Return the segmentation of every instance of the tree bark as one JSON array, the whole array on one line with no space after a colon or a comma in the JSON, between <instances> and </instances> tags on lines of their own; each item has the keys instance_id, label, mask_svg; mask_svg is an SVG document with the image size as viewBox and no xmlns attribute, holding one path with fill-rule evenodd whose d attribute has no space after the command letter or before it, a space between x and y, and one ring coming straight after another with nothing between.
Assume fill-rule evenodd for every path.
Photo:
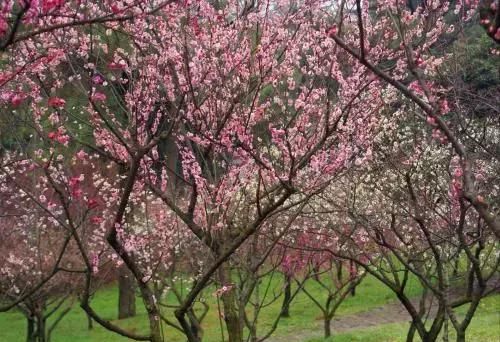
<instances>
[{"instance_id":1,"label":"tree bark","mask_svg":"<svg viewBox=\"0 0 500 342\"><path fill-rule=\"evenodd\" d=\"M187 313L188 318L190 322L191 331L193 335L197 338L197 340L201 341L203 336L203 330L201 325L198 319L195 314L193 309L190 309Z\"/></svg>"},{"instance_id":2,"label":"tree bark","mask_svg":"<svg viewBox=\"0 0 500 342\"><path fill-rule=\"evenodd\" d=\"M461 331L457 330L456 332L457 334L456 341L459 342L464 342L466 341L465 332L466 331Z\"/></svg>"},{"instance_id":3,"label":"tree bark","mask_svg":"<svg viewBox=\"0 0 500 342\"><path fill-rule=\"evenodd\" d=\"M163 342L159 309L155 300L154 294L148 286L144 283L140 283L139 287L141 294L142 299L147 312L148 316L150 331L150 342Z\"/></svg>"},{"instance_id":4,"label":"tree bark","mask_svg":"<svg viewBox=\"0 0 500 342\"><path fill-rule=\"evenodd\" d=\"M149 318L151 334L151 342L164 342L161 332L161 325L160 321L159 316L154 317L153 318L151 314L149 314Z\"/></svg>"},{"instance_id":5,"label":"tree bark","mask_svg":"<svg viewBox=\"0 0 500 342\"><path fill-rule=\"evenodd\" d=\"M238 308L236 302L236 289L232 288L221 295L221 300L223 304L224 316L224 320L225 322L229 340L229 342L243 342L243 331L240 318L239 319ZM231 271L227 263L222 265L219 271L219 278L221 286L228 286L232 285Z\"/></svg>"},{"instance_id":6,"label":"tree bark","mask_svg":"<svg viewBox=\"0 0 500 342\"><path fill-rule=\"evenodd\" d=\"M36 318L37 330L35 335L37 339L38 342L45 342L46 340L46 330L45 319L42 311L41 313L37 313Z\"/></svg>"},{"instance_id":7,"label":"tree bark","mask_svg":"<svg viewBox=\"0 0 500 342\"><path fill-rule=\"evenodd\" d=\"M134 277L124 264L119 270L119 294L118 315L118 319L122 319L132 317L136 315L136 305Z\"/></svg>"},{"instance_id":8,"label":"tree bark","mask_svg":"<svg viewBox=\"0 0 500 342\"><path fill-rule=\"evenodd\" d=\"M35 342L35 335L34 337L35 331L35 320L33 317L29 316L27 316L27 328L26 335L27 333L26 340L28 342Z\"/></svg>"},{"instance_id":9,"label":"tree bark","mask_svg":"<svg viewBox=\"0 0 500 342\"><path fill-rule=\"evenodd\" d=\"M444 320L444 308L441 306L435 316L427 337L428 342L432 342L437 341L438 338L443 326Z\"/></svg>"},{"instance_id":10,"label":"tree bark","mask_svg":"<svg viewBox=\"0 0 500 342\"><path fill-rule=\"evenodd\" d=\"M324 337L327 338L331 336L331 317L325 317L324 320Z\"/></svg>"},{"instance_id":11,"label":"tree bark","mask_svg":"<svg viewBox=\"0 0 500 342\"><path fill-rule=\"evenodd\" d=\"M410 327L407 334L406 342L413 342L416 330L416 328L412 321Z\"/></svg>"},{"instance_id":12,"label":"tree bark","mask_svg":"<svg viewBox=\"0 0 500 342\"><path fill-rule=\"evenodd\" d=\"M250 342L257 342L258 340L257 334L256 327L255 325L249 327Z\"/></svg>"},{"instance_id":13,"label":"tree bark","mask_svg":"<svg viewBox=\"0 0 500 342\"><path fill-rule=\"evenodd\" d=\"M284 297L282 305L281 314L280 312L281 317L290 317L289 308L290 310L291 294L291 278L289 275L285 275L285 280Z\"/></svg>"}]
</instances>

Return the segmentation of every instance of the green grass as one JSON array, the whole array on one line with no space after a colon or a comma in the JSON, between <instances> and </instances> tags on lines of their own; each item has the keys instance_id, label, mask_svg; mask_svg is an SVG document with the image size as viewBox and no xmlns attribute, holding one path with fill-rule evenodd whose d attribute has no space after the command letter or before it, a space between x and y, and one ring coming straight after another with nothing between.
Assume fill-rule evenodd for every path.
<instances>
[{"instance_id":1,"label":"green grass","mask_svg":"<svg viewBox=\"0 0 500 342\"><path fill-rule=\"evenodd\" d=\"M87 330L87 318L76 302L73 310L66 316L53 333L52 342L111 342L127 341L129 340L102 328L95 322L93 330ZM120 326L136 333L148 333L148 324L145 312L139 297L137 304L137 316L131 319L115 320L117 316L117 298L118 292L116 286L111 286L98 292L92 302L92 306L103 318L111 320ZM338 315L347 315L367 310L394 301L395 297L387 288L371 277L366 277L364 281L357 287L357 296L348 298L338 310ZM302 292L296 298L290 309L291 317L281 320L275 335L281 336L309 330L316 323L321 323L321 313ZM335 341L400 341L405 334L407 327L403 324L391 324L386 326L360 330L347 334L338 335ZM26 322L23 315L15 311L0 314L0 342L16 342L25 341ZM205 342L221 342L216 299L209 291L205 296L210 305L210 310L203 324L205 331ZM488 334L496 316L495 304L498 308L498 303L488 299L481 307L481 313L474 319L472 329L479 337L481 333ZM279 312L281 304L281 299L264 309L259 318L258 331L262 334L267 331ZM166 338L170 342L184 342L185 338L171 327L165 326L164 331ZM324 293L311 281L307 286L308 290L321 299ZM408 290L410 295L417 296L420 292L420 288L415 281L410 281ZM271 288L280 286L281 279L272 279ZM175 321L171 311L165 310L163 314ZM267 284L261 284L262 295ZM173 297L167 297L168 302L173 303Z\"/></svg>"},{"instance_id":2,"label":"green grass","mask_svg":"<svg viewBox=\"0 0 500 342\"><path fill-rule=\"evenodd\" d=\"M485 298L481 303L480 306L469 327L466 334L467 341L474 342L496 342L500 341L500 295L496 295ZM409 323L391 323L363 329L358 329L352 332L337 334L328 339L319 338L307 340L308 342L388 342L405 341L407 332L409 327ZM455 335L450 321L449 326L449 341L455 341ZM458 312L464 312L466 308L460 308ZM420 341L417 335L414 342ZM437 340L442 341L441 337Z\"/></svg>"}]
</instances>

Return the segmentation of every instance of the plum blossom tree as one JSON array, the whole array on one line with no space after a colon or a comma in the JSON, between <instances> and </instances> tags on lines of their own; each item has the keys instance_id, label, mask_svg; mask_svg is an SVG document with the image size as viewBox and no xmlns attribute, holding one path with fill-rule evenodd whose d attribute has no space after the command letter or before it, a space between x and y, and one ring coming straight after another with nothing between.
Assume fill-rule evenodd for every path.
<instances>
[{"instance_id":1,"label":"plum blossom tree","mask_svg":"<svg viewBox=\"0 0 500 342\"><path fill-rule=\"evenodd\" d=\"M413 340L416 331L423 340L433 341L450 320L457 333L457 341L465 341L465 332L482 298L498 288L496 274L499 264L496 237L476 212L460 197L461 181L459 158L450 156L449 151L433 138L425 138L427 132L406 119L403 113L391 113L391 120L399 123L391 129L389 124L384 124L383 134L376 139L375 160L365 171L351 174L330 191L324 191L325 206L321 210L332 214L329 234L346 243L344 248L335 250L330 248L332 254L353 261L390 288L397 296L412 318L412 323L407 340ZM488 166L496 164L488 158L484 160L478 158L474 171L479 191L495 188L499 178ZM412 277L417 279L423 290L422 300L417 303L411 301L411 292L408 286ZM456 316L456 307L464 306L468 309L463 319ZM488 195L495 199L494 191L490 191ZM393 128L398 134L390 133ZM424 324L427 319L429 328Z\"/></svg>"},{"instance_id":2,"label":"plum blossom tree","mask_svg":"<svg viewBox=\"0 0 500 342\"><path fill-rule=\"evenodd\" d=\"M346 261L342 258L337 258L331 251L338 251L342 244L337 237L330 234L321 234L321 228L316 227L312 230L299 232L293 244L287 244L287 247L295 249L295 253L289 253L294 255L287 260L288 267L293 268L293 276L299 287L312 302L321 312L323 320L324 332L324 337L328 338L332 335L331 326L331 322L340 306L349 295L353 294L356 286L360 284L366 274L362 269L358 269L357 265L352 261ZM308 286L311 282L320 288L323 295L319 296L315 296Z\"/></svg>"},{"instance_id":3,"label":"plum blossom tree","mask_svg":"<svg viewBox=\"0 0 500 342\"><path fill-rule=\"evenodd\" d=\"M437 70L440 61L427 53L439 37L452 29L443 21L450 4L437 1L412 13L393 2L381 2L373 14L366 3L344 1L339 4L321 0L290 2L280 0L266 1L94 1L6 1L0 19L4 67L0 75L0 98L15 120L21 118L29 131L44 149L27 151L27 161L19 161L20 151L12 152L0 162L3 178L13 180L30 167L43 174L42 191L55 194L55 204L37 203L68 232L68 239L79 250L86 280L80 306L100 325L135 340L163 341L161 321L183 332L189 342L200 342L199 320L192 317L193 306L212 280L226 290L219 293L229 342L242 342L244 334L235 291L226 291L234 283L230 257L286 210L295 210L321 192L335 178L354 165L361 166L371 161L374 132L391 90L388 83L420 107L438 139L449 141L460 159L463 189L460 193L494 232L499 232L497 219L476 191L472 172L474 160L442 117L447 108L436 87L424 78ZM136 282L149 320L149 332L143 335L131 333L103 319L91 306L91 286L104 254L129 270ZM157 288L161 275L169 273L178 229L198 239L204 250L199 256L203 264L187 294L178 297L176 324L163 318ZM96 168L80 172L78 166L99 158L110 164L110 172ZM471 5L455 5L458 15L471 16ZM31 199L38 198L32 189L18 187ZM85 225L93 225L95 230L83 239ZM150 219L148 208L160 213L155 220ZM81 187L90 180L89 191ZM128 216L144 219L142 224ZM357 9L354 18L349 8Z\"/></svg>"},{"instance_id":4,"label":"plum blossom tree","mask_svg":"<svg viewBox=\"0 0 500 342\"><path fill-rule=\"evenodd\" d=\"M56 32L63 28L85 26L96 24L117 23L130 20L134 18L155 13L174 0L160 1L114 1L90 2L59 0L6 0L0 6L0 51L5 51L11 46L45 33Z\"/></svg>"},{"instance_id":5,"label":"plum blossom tree","mask_svg":"<svg viewBox=\"0 0 500 342\"><path fill-rule=\"evenodd\" d=\"M199 1L170 4L148 16L146 12L130 21L91 22L84 25L61 25L9 45L9 66L3 73L2 97L8 106L17 108L31 125L35 134L53 148L42 152L46 164L37 164L47 179L45 186L58 193L60 216L75 232L77 219L70 208L81 204L80 176L64 177L60 174L66 151L76 150L83 144L91 155L100 155L124 170L120 177L96 173L82 177L94 181L96 189L104 183L114 200L103 200L102 215L89 219L102 229L99 238L112 248L136 279L150 322L150 334L146 336L133 335L100 318L90 307L89 296L84 296L81 305L96 322L126 336L137 339L161 340L160 314L148 271L140 259L150 257L142 248L130 243L135 232L125 218L133 202L143 202L151 196L158 198L212 253L213 261L196 280L196 284L176 312L180 327L190 341L198 340L185 317L199 294L214 275L220 284L230 284L232 275L226 260L282 206L294 207L355 161L360 163L369 158L371 132L378 122L375 115L382 102L378 81L365 76L364 67L344 62L345 53L339 49L332 54L333 42L324 35L330 19L322 14L328 3L307 2L291 6L283 2L243 4L231 1L223 5ZM235 307L235 295L229 291L221 295L229 341L241 341L243 334ZM177 146L182 171L174 173L160 146L170 140ZM98 259L79 247L86 267L88 285ZM182 195L174 197L166 188L177 178L185 183ZM12 178L18 170L4 168L5 174ZM72 239L79 241L77 234L72 233Z\"/></svg>"},{"instance_id":6,"label":"plum blossom tree","mask_svg":"<svg viewBox=\"0 0 500 342\"><path fill-rule=\"evenodd\" d=\"M473 17L478 7L478 2L457 2L453 4L442 1L433 1L412 12L403 3L379 2L373 12L367 4L357 0L352 2L344 2L345 8L355 8L354 20L347 14L340 18L335 30L330 31L329 35L336 43L380 79L391 85L398 93L420 109L418 114L425 123L433 128L433 135L444 143L449 143L460 160L462 183L461 196L469 202L496 235L500 237L500 221L497 214L477 191L473 172L475 161L474 155L467 147L460 136L458 127L451 125L443 115L449 112L449 108L443 96L446 91L432 81L432 77L439 72L440 66L446 58L435 56L432 49L443 35L458 29L458 25L447 24L448 16L459 16L460 21L466 21Z\"/></svg>"},{"instance_id":7,"label":"plum blossom tree","mask_svg":"<svg viewBox=\"0 0 500 342\"><path fill-rule=\"evenodd\" d=\"M83 277L80 270L81 262L77 256L78 250L70 241L68 232L63 230L56 220L41 208L39 204L53 201L50 194L41 192L36 198L32 198L18 189L13 183L22 184L22 187L37 188L32 182L32 178L37 182L38 178L34 174L19 178L7 180L2 174L0 181L2 203L0 207L0 246L1 250L0 259L0 273L1 277L0 288L0 302L3 307L16 307L26 317L27 323L26 341L50 341L53 331L73 306L75 297L80 291Z\"/></svg>"}]
</instances>

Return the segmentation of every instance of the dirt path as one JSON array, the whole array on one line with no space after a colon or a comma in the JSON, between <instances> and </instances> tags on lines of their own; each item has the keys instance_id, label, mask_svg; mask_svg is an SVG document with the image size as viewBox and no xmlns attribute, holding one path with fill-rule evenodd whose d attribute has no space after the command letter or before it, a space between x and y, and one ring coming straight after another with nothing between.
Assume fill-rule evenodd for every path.
<instances>
[{"instance_id":1,"label":"dirt path","mask_svg":"<svg viewBox=\"0 0 500 342\"><path fill-rule=\"evenodd\" d=\"M383 306L374 308L370 310L350 315L335 317L332 321L331 326L333 334L374 326L392 323L409 322L411 319L404 307L398 303L391 303ZM273 342L304 342L310 339L323 336L323 323L320 319L311 323L311 327L307 331L302 331L288 335L272 337L266 341Z\"/></svg>"},{"instance_id":2,"label":"dirt path","mask_svg":"<svg viewBox=\"0 0 500 342\"><path fill-rule=\"evenodd\" d=\"M398 302L394 302L365 311L349 315L334 317L331 324L332 334L347 332L353 330L392 323L410 322L411 318L405 308ZM318 320L311 323L311 327L307 330L294 332L286 335L272 337L267 340L269 342L305 342L310 339L324 336L323 333L323 320ZM498 291L500 288L500 279L496 279L490 286ZM418 307L419 297L411 301ZM431 317L434 310L431 309ZM459 292L453 295L458 296Z\"/></svg>"}]
</instances>

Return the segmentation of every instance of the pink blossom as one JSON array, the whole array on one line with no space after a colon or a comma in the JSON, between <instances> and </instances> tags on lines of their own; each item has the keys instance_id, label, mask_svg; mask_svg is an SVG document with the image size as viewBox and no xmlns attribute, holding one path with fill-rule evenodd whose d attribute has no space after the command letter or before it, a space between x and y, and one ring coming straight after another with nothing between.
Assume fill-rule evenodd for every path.
<instances>
[{"instance_id":1,"label":"pink blossom","mask_svg":"<svg viewBox=\"0 0 500 342\"><path fill-rule=\"evenodd\" d=\"M442 133L442 131L436 128L432 130L432 138L438 141L443 144L447 143L448 141L447 137Z\"/></svg>"},{"instance_id":2,"label":"pink blossom","mask_svg":"<svg viewBox=\"0 0 500 342\"><path fill-rule=\"evenodd\" d=\"M328 32L326 32L329 37L335 36L337 34L338 30L337 26L335 25L331 26L327 31Z\"/></svg>"},{"instance_id":3,"label":"pink blossom","mask_svg":"<svg viewBox=\"0 0 500 342\"><path fill-rule=\"evenodd\" d=\"M64 99L57 97L50 97L48 100L48 105L49 107L60 108L64 107L66 102L65 101Z\"/></svg>"},{"instance_id":4,"label":"pink blossom","mask_svg":"<svg viewBox=\"0 0 500 342\"><path fill-rule=\"evenodd\" d=\"M215 291L213 294L214 296L219 297L228 292L231 291L234 286L235 285L225 285Z\"/></svg>"},{"instance_id":5,"label":"pink blossom","mask_svg":"<svg viewBox=\"0 0 500 342\"><path fill-rule=\"evenodd\" d=\"M123 60L118 61L120 62L112 62L108 63L108 68L112 70L122 70L126 68L126 62Z\"/></svg>"},{"instance_id":6,"label":"pink blossom","mask_svg":"<svg viewBox=\"0 0 500 342\"><path fill-rule=\"evenodd\" d=\"M70 137L68 135L64 134L62 134L57 137L56 141L62 144L63 145L67 146L68 142L70 141Z\"/></svg>"},{"instance_id":7,"label":"pink blossom","mask_svg":"<svg viewBox=\"0 0 500 342\"><path fill-rule=\"evenodd\" d=\"M64 0L42 0L42 12L46 13L53 9L57 7L59 7L66 1Z\"/></svg>"},{"instance_id":8,"label":"pink blossom","mask_svg":"<svg viewBox=\"0 0 500 342\"><path fill-rule=\"evenodd\" d=\"M77 188L72 189L71 193L72 197L74 197L76 199L80 198L83 194L83 190L81 188L77 187Z\"/></svg>"},{"instance_id":9,"label":"pink blossom","mask_svg":"<svg viewBox=\"0 0 500 342\"><path fill-rule=\"evenodd\" d=\"M408 88L413 91L417 94L419 94L419 95L423 94L423 91L418 81L413 81L409 86Z\"/></svg>"},{"instance_id":10,"label":"pink blossom","mask_svg":"<svg viewBox=\"0 0 500 342\"><path fill-rule=\"evenodd\" d=\"M119 8L119 7L116 3L112 3L111 5L111 9L114 14L117 14L123 11L123 10Z\"/></svg>"},{"instance_id":11,"label":"pink blossom","mask_svg":"<svg viewBox=\"0 0 500 342\"><path fill-rule=\"evenodd\" d=\"M0 86L3 86L11 77L12 79L12 74L9 72L0 72Z\"/></svg>"},{"instance_id":12,"label":"pink blossom","mask_svg":"<svg viewBox=\"0 0 500 342\"><path fill-rule=\"evenodd\" d=\"M81 182L79 175L78 177L74 176L76 177L71 177L69 181L69 185L70 187L74 187L78 186Z\"/></svg>"},{"instance_id":13,"label":"pink blossom","mask_svg":"<svg viewBox=\"0 0 500 342\"><path fill-rule=\"evenodd\" d=\"M76 198L80 198L83 194L83 192L81 188L80 187L82 180L80 176L76 177L76 176L70 178L68 184L70 188L70 192L73 197Z\"/></svg>"},{"instance_id":14,"label":"pink blossom","mask_svg":"<svg viewBox=\"0 0 500 342\"><path fill-rule=\"evenodd\" d=\"M450 112L450 108L447 99L442 99L444 100L440 101L439 108L440 113L442 114L446 114Z\"/></svg>"},{"instance_id":15,"label":"pink blossom","mask_svg":"<svg viewBox=\"0 0 500 342\"><path fill-rule=\"evenodd\" d=\"M425 67L425 62L421 57L417 57L415 61L416 66L421 67Z\"/></svg>"},{"instance_id":16,"label":"pink blossom","mask_svg":"<svg viewBox=\"0 0 500 342\"><path fill-rule=\"evenodd\" d=\"M88 154L83 150L79 150L81 151L77 152L76 157L80 160L86 160L88 156Z\"/></svg>"},{"instance_id":17,"label":"pink blossom","mask_svg":"<svg viewBox=\"0 0 500 342\"><path fill-rule=\"evenodd\" d=\"M104 77L100 74L96 74L92 76L92 83L96 85L102 85L105 81Z\"/></svg>"},{"instance_id":18,"label":"pink blossom","mask_svg":"<svg viewBox=\"0 0 500 342\"><path fill-rule=\"evenodd\" d=\"M191 18L190 23L191 27L192 27L195 34L196 35L200 35L201 33L201 31L199 23L197 18L196 17L192 17L194 18Z\"/></svg>"},{"instance_id":19,"label":"pink blossom","mask_svg":"<svg viewBox=\"0 0 500 342\"><path fill-rule=\"evenodd\" d=\"M106 95L104 93L100 92L96 92L91 96L92 101L98 102L106 100Z\"/></svg>"},{"instance_id":20,"label":"pink blossom","mask_svg":"<svg viewBox=\"0 0 500 342\"><path fill-rule=\"evenodd\" d=\"M8 29L8 27L9 27L7 22L4 17L3 14L0 14L0 36L4 36Z\"/></svg>"},{"instance_id":21,"label":"pink blossom","mask_svg":"<svg viewBox=\"0 0 500 342\"><path fill-rule=\"evenodd\" d=\"M87 200L87 205L88 209L93 209L99 206L99 201L95 198L91 198Z\"/></svg>"},{"instance_id":22,"label":"pink blossom","mask_svg":"<svg viewBox=\"0 0 500 342\"><path fill-rule=\"evenodd\" d=\"M430 116L427 116L427 123L434 127L437 126L437 122L435 118Z\"/></svg>"},{"instance_id":23,"label":"pink blossom","mask_svg":"<svg viewBox=\"0 0 500 342\"><path fill-rule=\"evenodd\" d=\"M97 225L98 225L104 221L104 219L102 217L98 216L92 216L90 219L91 223Z\"/></svg>"},{"instance_id":24,"label":"pink blossom","mask_svg":"<svg viewBox=\"0 0 500 342\"><path fill-rule=\"evenodd\" d=\"M48 118L51 123L51 124L56 125L60 122L59 114L56 112L52 113L49 117L50 118Z\"/></svg>"},{"instance_id":25,"label":"pink blossom","mask_svg":"<svg viewBox=\"0 0 500 342\"><path fill-rule=\"evenodd\" d=\"M56 131L54 131L47 134L49 135L47 135L49 139L55 141L64 145L67 146L68 142L69 142L70 138L67 134L64 133L64 129L62 128L60 128Z\"/></svg>"},{"instance_id":26,"label":"pink blossom","mask_svg":"<svg viewBox=\"0 0 500 342\"><path fill-rule=\"evenodd\" d=\"M26 95L22 93L17 92L12 96L10 100L11 104L15 107L19 106L26 97Z\"/></svg>"}]
</instances>

